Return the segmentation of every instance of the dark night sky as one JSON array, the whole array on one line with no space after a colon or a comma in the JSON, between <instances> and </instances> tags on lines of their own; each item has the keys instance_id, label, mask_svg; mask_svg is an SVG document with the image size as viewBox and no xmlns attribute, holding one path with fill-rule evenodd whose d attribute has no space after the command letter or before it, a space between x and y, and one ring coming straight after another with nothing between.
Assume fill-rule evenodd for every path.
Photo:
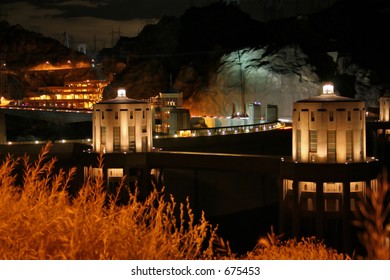
<instances>
[{"instance_id":1,"label":"dark night sky","mask_svg":"<svg viewBox=\"0 0 390 280\"><path fill-rule=\"evenodd\" d=\"M0 9L0 19L6 20L11 24L20 24L26 29L39 32L46 36L52 37L62 42L64 41L64 31L68 34L70 43L74 46L80 43L87 43L89 49L99 49L103 47L111 47L120 35L130 37L136 36L142 29L145 24L156 22L164 15L181 16L191 5L201 7L219 0L95 0L1 0ZM239 4L243 11L248 13L254 18L260 20L306 13L330 6L335 0L241 0Z\"/></svg>"}]
</instances>

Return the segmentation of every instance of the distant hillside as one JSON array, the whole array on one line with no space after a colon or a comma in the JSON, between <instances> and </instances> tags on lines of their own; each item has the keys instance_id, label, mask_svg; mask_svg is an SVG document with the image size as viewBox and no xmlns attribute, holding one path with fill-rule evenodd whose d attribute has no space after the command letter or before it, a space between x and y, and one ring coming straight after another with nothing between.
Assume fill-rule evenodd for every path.
<instances>
[{"instance_id":1,"label":"distant hillside","mask_svg":"<svg viewBox=\"0 0 390 280\"><path fill-rule=\"evenodd\" d=\"M96 58L106 74L114 79L105 92L105 98L114 97L118 87L126 87L128 96L134 98L148 98L173 87L184 92L185 105L193 114L206 115L227 115L232 113L233 107L244 111L250 102L278 105L280 117L291 115L292 102L319 94L323 81L332 81L338 93L344 96L355 97L367 102L368 107L378 107L378 97L389 92L390 57L387 45L390 35L386 28L390 25L390 0L340 0L330 8L314 14L263 22L256 21L237 6L216 3L203 7L192 7L179 17L164 17L156 24L148 25L134 38L121 37L114 47L101 50ZM41 85L60 84L65 80L90 77L97 74L86 70L69 69L64 71L48 72L29 71L34 67L49 60L54 64L64 64L70 59L76 62L88 62L89 58L37 33L27 31L19 26L11 26L4 22L0 26L0 58L5 57L8 68L14 70L26 92Z\"/></svg>"},{"instance_id":2,"label":"distant hillside","mask_svg":"<svg viewBox=\"0 0 390 280\"><path fill-rule=\"evenodd\" d=\"M49 61L54 65L66 63L68 60L87 61L86 57L84 54L71 50L56 40L44 36L39 33L25 30L21 25L10 25L4 21L0 23L0 55L7 60L7 64L11 70L25 70L39 64Z\"/></svg>"},{"instance_id":3,"label":"distant hillside","mask_svg":"<svg viewBox=\"0 0 390 280\"><path fill-rule=\"evenodd\" d=\"M55 40L44 36L38 33L25 30L21 25L11 25L3 20L0 24L0 60L2 63L2 81L7 80L8 87L10 88L10 96L4 96L8 98L20 98L28 92L40 86L46 86L63 85L64 80L68 78L73 79L78 79L83 76L85 71L76 70L75 67L81 64L90 65L90 60L86 55L72 50ZM57 69L63 69L60 71L53 71ZM49 71L40 71L42 70L51 70Z\"/></svg>"},{"instance_id":4,"label":"distant hillside","mask_svg":"<svg viewBox=\"0 0 390 280\"><path fill-rule=\"evenodd\" d=\"M325 81L333 81L337 90L341 95L363 99L371 107L378 107L378 97L387 92L389 87L388 79L390 72L390 57L386 45L390 35L386 27L390 25L390 2L382 0L341 0L330 8L315 14L266 22L257 22L233 4L228 6L218 3L201 8L195 7L189 9L180 17L163 17L158 24L148 26L135 38L120 38L115 47L101 51L98 59L107 66L119 63L120 68L111 68L116 72L116 78L106 93L107 98L114 96L116 88L125 87L128 91L128 95L134 98L144 98L156 95L160 92L169 88L171 77L175 88L183 91L186 99L186 107L199 114L216 115L231 113L233 104L238 108L243 108L241 95L244 91L246 106L250 102L259 101L265 104L279 104L281 115L290 115L291 103L299 99L319 94L321 83Z\"/></svg>"}]
</instances>

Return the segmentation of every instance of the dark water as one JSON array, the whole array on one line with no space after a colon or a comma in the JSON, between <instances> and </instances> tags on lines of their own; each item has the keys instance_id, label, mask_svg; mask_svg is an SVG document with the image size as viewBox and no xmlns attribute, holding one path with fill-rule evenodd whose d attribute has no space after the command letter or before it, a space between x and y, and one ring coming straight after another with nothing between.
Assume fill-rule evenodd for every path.
<instances>
[{"instance_id":1,"label":"dark water","mask_svg":"<svg viewBox=\"0 0 390 280\"><path fill-rule=\"evenodd\" d=\"M85 139L92 138L92 122L64 123L60 123L40 121L16 116L6 115L5 119L6 121L6 129L7 141L24 141L47 140L59 140L64 139L68 140L77 139Z\"/></svg>"},{"instance_id":2,"label":"dark water","mask_svg":"<svg viewBox=\"0 0 390 280\"><path fill-rule=\"evenodd\" d=\"M278 211L278 204L274 204L268 206L220 217L215 217L208 220L214 225L218 225L218 233L225 241L229 241L230 246L233 252L239 254L244 254L249 251L253 250L256 245L259 238L271 233L271 227L276 235L281 235L280 241L295 237L289 232L280 232L279 228ZM359 238L359 234L362 230L353 226L351 228L351 233L349 239L351 247L346 249L343 243L343 227L341 219L326 219L324 227L324 237L316 239L329 248L335 249L340 253L344 253L350 256L365 256L366 252ZM306 218L301 220L301 237L312 237L316 235L315 230L315 220L314 217L310 219Z\"/></svg>"},{"instance_id":3,"label":"dark water","mask_svg":"<svg viewBox=\"0 0 390 280\"><path fill-rule=\"evenodd\" d=\"M278 203L266 206L219 217L213 217L208 220L214 225L218 225L218 233L225 241L229 241L230 248L234 253L243 254L254 249L255 246L260 237L264 236L271 232L271 226L276 233L278 230Z\"/></svg>"}]
</instances>

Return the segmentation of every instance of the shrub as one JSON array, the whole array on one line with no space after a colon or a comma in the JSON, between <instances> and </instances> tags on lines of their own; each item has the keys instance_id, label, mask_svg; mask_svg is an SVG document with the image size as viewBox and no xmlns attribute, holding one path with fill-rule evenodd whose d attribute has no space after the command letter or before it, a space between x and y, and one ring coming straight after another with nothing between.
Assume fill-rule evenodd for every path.
<instances>
[{"instance_id":1,"label":"shrub","mask_svg":"<svg viewBox=\"0 0 390 280\"><path fill-rule=\"evenodd\" d=\"M0 168L0 259L158 259L212 259L218 255L216 247L229 254L228 246L216 235L216 229L206 221L204 214L197 223L189 205L176 205L173 197L166 199L163 193L154 190L145 201L140 201L136 194L130 194L129 204L119 206L113 196L108 201L102 178L89 176L76 197L70 197L67 190L75 170L53 172L55 159L48 160L47 156L49 145L43 148L37 160L33 163L29 157L15 158L9 155ZM24 166L22 186L16 186L16 168L20 162Z\"/></svg>"},{"instance_id":2,"label":"shrub","mask_svg":"<svg viewBox=\"0 0 390 280\"><path fill-rule=\"evenodd\" d=\"M254 250L246 254L245 259L256 260L339 260L350 259L347 255L342 254L333 249L326 247L322 241L315 240L315 237L303 238L299 241L294 238L282 241L280 237L275 234L271 227L271 232L265 237L260 238Z\"/></svg>"}]
</instances>

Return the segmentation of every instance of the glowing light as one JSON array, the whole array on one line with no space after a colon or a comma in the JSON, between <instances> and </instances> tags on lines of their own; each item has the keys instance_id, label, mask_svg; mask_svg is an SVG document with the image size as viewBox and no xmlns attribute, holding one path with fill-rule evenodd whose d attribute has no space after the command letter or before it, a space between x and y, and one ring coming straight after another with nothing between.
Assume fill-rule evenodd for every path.
<instances>
[{"instance_id":1,"label":"glowing light","mask_svg":"<svg viewBox=\"0 0 390 280\"><path fill-rule=\"evenodd\" d=\"M118 97L126 97L126 90L124 89L118 89L117 94Z\"/></svg>"},{"instance_id":2,"label":"glowing light","mask_svg":"<svg viewBox=\"0 0 390 280\"><path fill-rule=\"evenodd\" d=\"M327 84L323 85L323 94L327 95L330 94L334 94L334 86L331 84Z\"/></svg>"}]
</instances>

